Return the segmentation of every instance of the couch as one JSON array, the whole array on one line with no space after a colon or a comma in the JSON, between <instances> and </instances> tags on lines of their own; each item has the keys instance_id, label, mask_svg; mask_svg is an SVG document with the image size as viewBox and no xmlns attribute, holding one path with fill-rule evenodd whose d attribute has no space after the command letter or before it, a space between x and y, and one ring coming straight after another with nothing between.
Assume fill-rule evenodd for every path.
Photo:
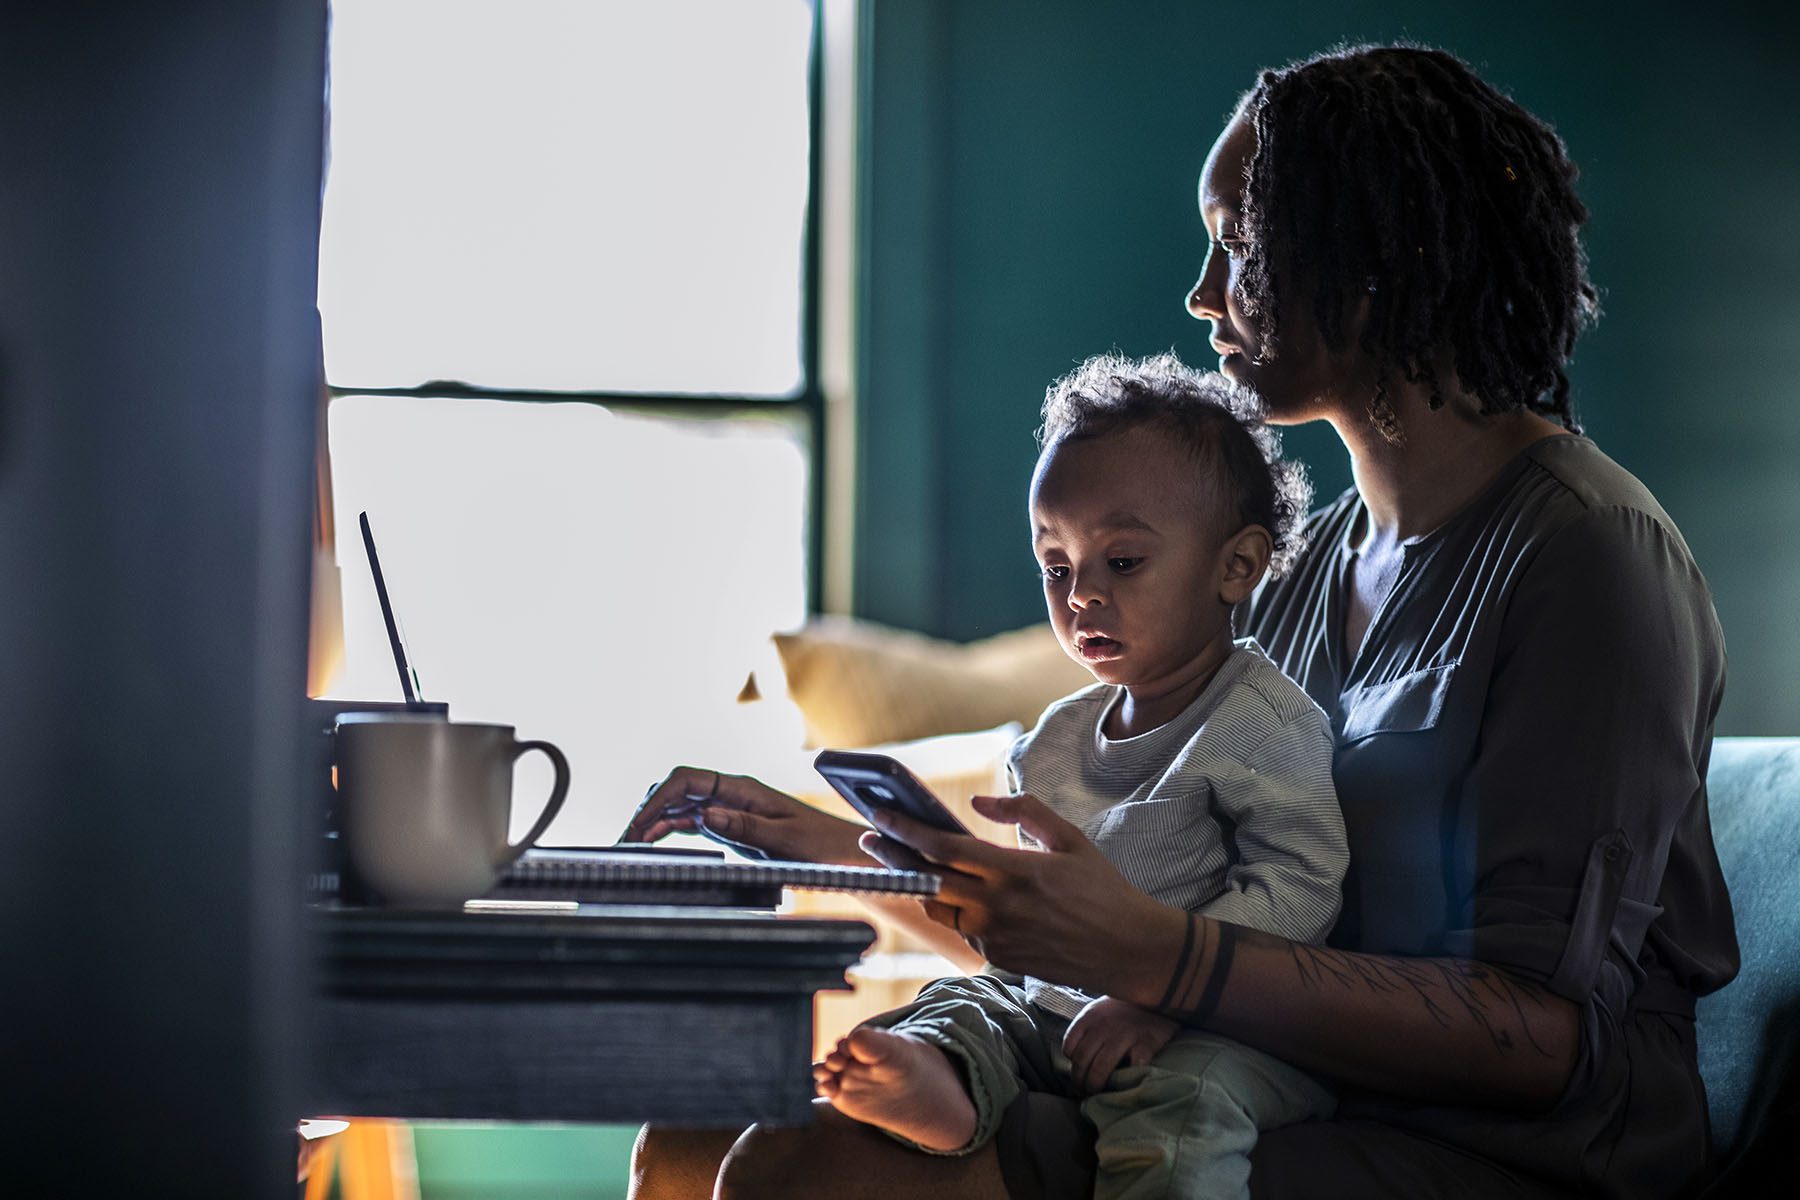
<instances>
[{"instance_id":1,"label":"couch","mask_svg":"<svg viewBox=\"0 0 1800 1200\"><path fill-rule=\"evenodd\" d=\"M1800 1136L1800 746L1800 739L1719 737L1707 777L1715 842L1733 900L1743 967L1734 983L1698 1003L1699 1065L1707 1087L1714 1144L1726 1168L1713 1196L1756 1195L1752 1181L1787 1136ZM840 618L777 637L789 699L801 709L812 745L884 744L948 799L1005 783L1001 758L1015 728L1031 723L1044 704L1089 682L1086 671L1065 659L1047 626L1013 631L962 646ZM909 999L918 984L949 968L894 931L882 930L874 952L853 974L856 991L821 998L817 1040L827 1046L860 1018ZM858 912L847 898L801 897L797 902L808 911ZM1005 840L1010 832L990 827L964 808L963 815L977 832ZM811 802L848 811L833 795L800 787Z\"/></svg>"},{"instance_id":2,"label":"couch","mask_svg":"<svg viewBox=\"0 0 1800 1200\"><path fill-rule=\"evenodd\" d=\"M1697 1012L1700 1069L1707 1086L1713 1138L1726 1169L1710 1196L1761 1196L1777 1165L1776 1154L1800 1134L1800 904L1795 878L1800 862L1800 738L1720 738L1716 740L1707 780L1714 840L1733 901L1742 965L1738 977L1724 989L1699 1001Z\"/></svg>"}]
</instances>

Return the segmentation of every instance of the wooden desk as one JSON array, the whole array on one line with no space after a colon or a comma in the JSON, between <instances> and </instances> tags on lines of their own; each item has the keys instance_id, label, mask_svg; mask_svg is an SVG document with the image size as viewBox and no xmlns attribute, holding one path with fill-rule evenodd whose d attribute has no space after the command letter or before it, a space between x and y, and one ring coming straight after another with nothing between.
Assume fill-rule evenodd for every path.
<instances>
[{"instance_id":1,"label":"wooden desk","mask_svg":"<svg viewBox=\"0 0 1800 1200\"><path fill-rule=\"evenodd\" d=\"M871 926L856 920L789 918L740 910L584 907L578 914L438 914L370 909L325 909L313 913L321 964L311 1052L313 1082L307 1112L366 1117L594 1122L666 1121L693 1125L807 1121L814 1091L810 1073L813 993L846 987L844 972L874 940Z\"/></svg>"}]
</instances>

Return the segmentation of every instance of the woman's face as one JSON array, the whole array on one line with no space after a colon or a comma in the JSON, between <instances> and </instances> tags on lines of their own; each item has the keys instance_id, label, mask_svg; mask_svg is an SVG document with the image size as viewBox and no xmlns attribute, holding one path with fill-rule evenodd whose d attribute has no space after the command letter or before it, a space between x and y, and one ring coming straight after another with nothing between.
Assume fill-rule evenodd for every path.
<instances>
[{"instance_id":1,"label":"woman's face","mask_svg":"<svg viewBox=\"0 0 1800 1200\"><path fill-rule=\"evenodd\" d=\"M1253 389L1265 403L1271 423L1287 424L1324 417L1349 364L1334 361L1318 333L1310 303L1296 303L1298 288L1284 277L1279 353L1266 343L1259 318L1243 310L1236 276L1246 242L1242 216L1245 170L1256 147L1255 131L1241 114L1226 127L1208 154L1199 182L1199 207L1210 245L1200 278L1185 300L1190 315L1212 323L1211 345L1220 354L1220 372ZM1270 247L1271 259L1280 266L1279 247Z\"/></svg>"}]
</instances>

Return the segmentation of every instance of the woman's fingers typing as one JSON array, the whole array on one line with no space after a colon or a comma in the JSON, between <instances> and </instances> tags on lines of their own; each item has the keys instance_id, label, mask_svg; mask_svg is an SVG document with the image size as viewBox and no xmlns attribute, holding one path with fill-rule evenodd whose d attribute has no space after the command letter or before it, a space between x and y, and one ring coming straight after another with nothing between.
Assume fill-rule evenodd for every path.
<instances>
[{"instance_id":1,"label":"woman's fingers typing","mask_svg":"<svg viewBox=\"0 0 1800 1200\"><path fill-rule=\"evenodd\" d=\"M626 842L654 842L672 832L692 832L710 792L716 794L721 777L712 770L680 766L651 788L634 813L620 839Z\"/></svg>"},{"instance_id":2,"label":"woman's fingers typing","mask_svg":"<svg viewBox=\"0 0 1800 1200\"><path fill-rule=\"evenodd\" d=\"M749 776L724 773L712 769L682 766L675 769L648 794L628 824L620 840L630 842L653 842L674 832L696 832L720 840L753 857L773 857L807 861L855 862L855 832L861 827L822 812Z\"/></svg>"},{"instance_id":3,"label":"woman's fingers typing","mask_svg":"<svg viewBox=\"0 0 1800 1200\"><path fill-rule=\"evenodd\" d=\"M796 859L805 857L789 835L794 831L783 828L782 823L747 809L738 809L714 803L699 810L697 830L754 857Z\"/></svg>"},{"instance_id":4,"label":"woman's fingers typing","mask_svg":"<svg viewBox=\"0 0 1800 1200\"><path fill-rule=\"evenodd\" d=\"M703 813L715 810L728 810L766 816L785 815L786 810L799 807L798 802L748 776L734 775L707 768L680 766L650 790L627 826L621 841L654 841L672 831L696 832Z\"/></svg>"}]
</instances>

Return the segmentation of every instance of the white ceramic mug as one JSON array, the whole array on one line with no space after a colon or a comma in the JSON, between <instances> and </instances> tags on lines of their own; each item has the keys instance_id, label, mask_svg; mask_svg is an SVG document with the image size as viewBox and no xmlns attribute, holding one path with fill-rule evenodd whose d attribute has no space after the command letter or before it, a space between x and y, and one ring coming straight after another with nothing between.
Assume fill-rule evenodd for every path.
<instances>
[{"instance_id":1,"label":"white ceramic mug","mask_svg":"<svg viewBox=\"0 0 1800 1200\"><path fill-rule=\"evenodd\" d=\"M490 890L500 876L545 830L561 809L569 786L569 766L559 748L545 741L518 741L512 726L458 722L424 714L387 712L350 712L339 715L336 732L337 785L342 798L343 830L350 861L361 880L391 905L453 908ZM546 807L521 842L509 843L513 762L532 749L546 753L555 769L555 782Z\"/></svg>"}]
</instances>

